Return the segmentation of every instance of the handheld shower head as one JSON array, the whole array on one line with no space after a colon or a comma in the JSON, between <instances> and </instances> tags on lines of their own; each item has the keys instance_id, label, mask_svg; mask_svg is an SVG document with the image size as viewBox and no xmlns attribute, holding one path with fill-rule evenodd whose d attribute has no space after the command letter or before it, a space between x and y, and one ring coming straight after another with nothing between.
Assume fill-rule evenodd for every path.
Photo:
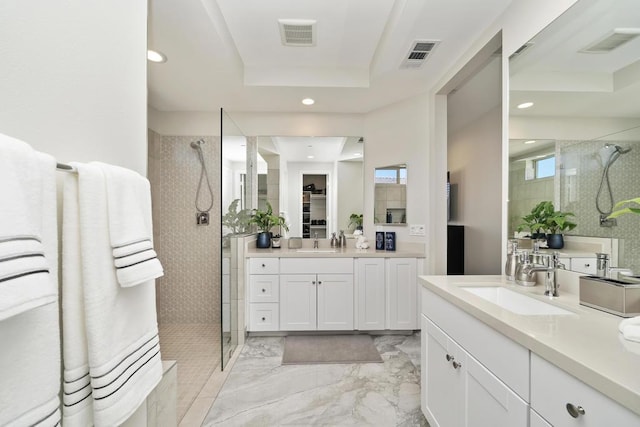
<instances>
[{"instance_id":1,"label":"handheld shower head","mask_svg":"<svg viewBox=\"0 0 640 427\"><path fill-rule=\"evenodd\" d=\"M198 139L200 140L192 141L190 144L191 148L196 149L200 149L198 148L202 147L200 146L206 142L202 139Z\"/></svg>"}]
</instances>

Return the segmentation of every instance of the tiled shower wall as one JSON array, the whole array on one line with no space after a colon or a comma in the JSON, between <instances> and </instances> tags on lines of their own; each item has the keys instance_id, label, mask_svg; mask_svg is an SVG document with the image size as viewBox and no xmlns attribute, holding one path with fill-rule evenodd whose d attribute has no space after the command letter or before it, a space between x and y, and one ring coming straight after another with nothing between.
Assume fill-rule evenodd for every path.
<instances>
[{"instance_id":1,"label":"tiled shower wall","mask_svg":"<svg viewBox=\"0 0 640 427\"><path fill-rule=\"evenodd\" d=\"M559 192L560 209L574 213L577 219L577 227L569 234L613 238L619 239L621 267L631 268L636 274L640 274L640 217L636 215L624 215L618 218L616 227L601 227L599 223L599 213L596 207L595 200L602 178L603 166L598 153L604 145L604 141L556 141L556 153L561 154ZM640 197L640 141L606 141L611 144L617 144L624 148L633 148L630 152L620 156L609 168L609 178L615 202ZM606 210L610 207L605 181L600 200L600 207Z\"/></svg>"},{"instance_id":2,"label":"tiled shower wall","mask_svg":"<svg viewBox=\"0 0 640 427\"><path fill-rule=\"evenodd\" d=\"M149 130L149 179L151 183L153 205L154 245L164 268L165 276L157 280L157 306L159 323L220 323L221 317L220 303L221 299L220 244L220 155L220 138L209 136L164 136ZM196 151L189 146L191 142L201 138L205 140L203 147L208 174L213 193L213 207L210 213L210 226L196 226L195 198L201 169ZM210 200L205 181L202 183L200 208L208 207Z\"/></svg>"}]
</instances>

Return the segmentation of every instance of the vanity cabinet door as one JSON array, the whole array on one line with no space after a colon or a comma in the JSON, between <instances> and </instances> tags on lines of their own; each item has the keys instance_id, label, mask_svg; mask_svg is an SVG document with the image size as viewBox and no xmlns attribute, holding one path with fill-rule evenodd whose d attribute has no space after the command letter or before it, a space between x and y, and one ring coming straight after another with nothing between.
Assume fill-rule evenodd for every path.
<instances>
[{"instance_id":1,"label":"vanity cabinet door","mask_svg":"<svg viewBox=\"0 0 640 427\"><path fill-rule=\"evenodd\" d=\"M354 330L354 296L353 275L349 274L318 274L316 280L317 302L317 330Z\"/></svg>"},{"instance_id":2,"label":"vanity cabinet door","mask_svg":"<svg viewBox=\"0 0 640 427\"><path fill-rule=\"evenodd\" d=\"M385 293L386 288L385 283L385 262L384 258L360 258L356 260L357 266L357 323L356 328L359 330L384 330L385 326L386 300Z\"/></svg>"},{"instance_id":3,"label":"vanity cabinet door","mask_svg":"<svg viewBox=\"0 0 640 427\"><path fill-rule=\"evenodd\" d=\"M607 426L623 427L640 426L640 416L634 413L551 363L532 353L531 358L531 407L555 427L574 426L586 427Z\"/></svg>"},{"instance_id":4,"label":"vanity cabinet door","mask_svg":"<svg viewBox=\"0 0 640 427\"><path fill-rule=\"evenodd\" d=\"M317 325L316 318L316 274L291 274L291 275L280 275L280 330L315 330Z\"/></svg>"},{"instance_id":5,"label":"vanity cabinet door","mask_svg":"<svg viewBox=\"0 0 640 427\"><path fill-rule=\"evenodd\" d=\"M387 290L388 320L387 329L398 330L410 330L417 329L417 309L418 303L416 265L416 258L389 258L386 265L387 281Z\"/></svg>"}]
</instances>

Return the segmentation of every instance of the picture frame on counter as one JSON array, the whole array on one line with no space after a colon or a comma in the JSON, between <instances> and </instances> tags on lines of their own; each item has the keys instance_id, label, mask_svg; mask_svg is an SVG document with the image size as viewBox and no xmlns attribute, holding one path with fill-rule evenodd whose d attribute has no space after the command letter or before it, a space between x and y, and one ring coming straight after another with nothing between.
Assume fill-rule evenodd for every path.
<instances>
[{"instance_id":1,"label":"picture frame on counter","mask_svg":"<svg viewBox=\"0 0 640 427\"><path fill-rule=\"evenodd\" d=\"M396 249L396 233L394 232L385 232L385 250L388 251L395 251Z\"/></svg>"},{"instance_id":2,"label":"picture frame on counter","mask_svg":"<svg viewBox=\"0 0 640 427\"><path fill-rule=\"evenodd\" d=\"M376 234L376 244L375 249L378 250L385 250L385 233L381 231L377 231Z\"/></svg>"}]
</instances>

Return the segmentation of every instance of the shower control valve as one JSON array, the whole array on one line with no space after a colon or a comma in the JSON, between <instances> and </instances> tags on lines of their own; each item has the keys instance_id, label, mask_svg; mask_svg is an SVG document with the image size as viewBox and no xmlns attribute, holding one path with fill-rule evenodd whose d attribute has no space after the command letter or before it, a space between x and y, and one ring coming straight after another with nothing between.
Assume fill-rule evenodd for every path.
<instances>
[{"instance_id":1,"label":"shower control valve","mask_svg":"<svg viewBox=\"0 0 640 427\"><path fill-rule=\"evenodd\" d=\"M197 225L209 225L209 212L198 212L196 215L196 221Z\"/></svg>"}]
</instances>

